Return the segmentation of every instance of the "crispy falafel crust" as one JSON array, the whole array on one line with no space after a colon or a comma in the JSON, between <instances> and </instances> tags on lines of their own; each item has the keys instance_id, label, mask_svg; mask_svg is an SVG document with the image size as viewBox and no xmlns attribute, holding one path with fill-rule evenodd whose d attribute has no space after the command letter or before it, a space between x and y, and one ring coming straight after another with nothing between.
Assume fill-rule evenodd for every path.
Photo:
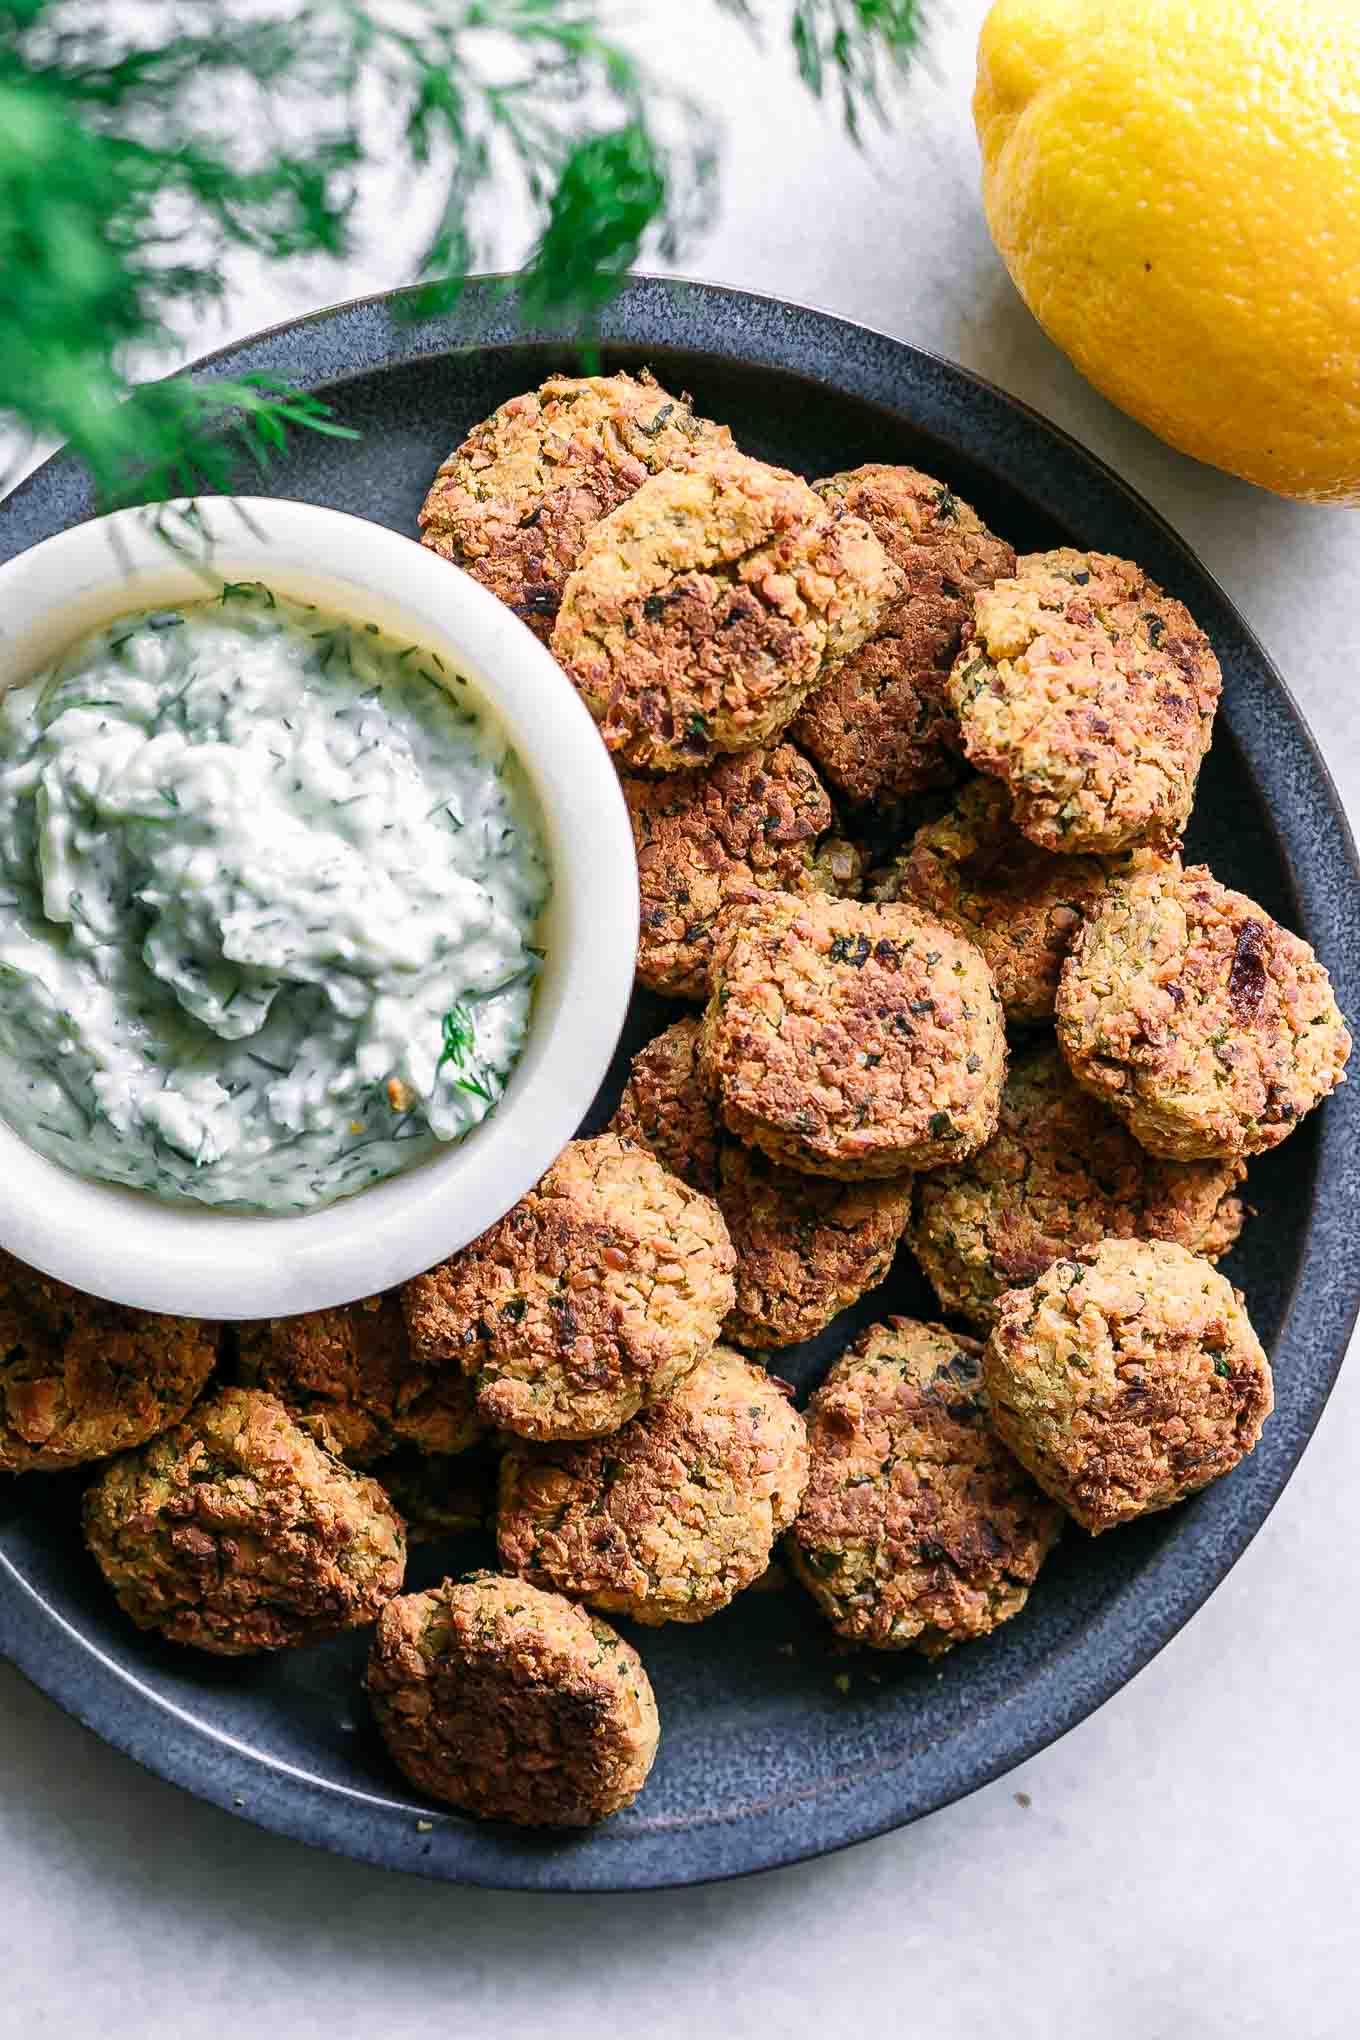
<instances>
[{"instance_id":1,"label":"crispy falafel crust","mask_svg":"<svg viewBox=\"0 0 1360 2040\"><path fill-rule=\"evenodd\" d=\"M677 773L658 781L622 776L638 859L641 913L637 973L641 983L664 994L693 999L706 998L717 924L722 910L758 899L764 891L835 892L837 868L849 885L858 873L853 857L841 867L817 855L819 840L828 836L837 817L813 766L787 743L725 759L705 771Z\"/></svg>"},{"instance_id":2,"label":"crispy falafel crust","mask_svg":"<svg viewBox=\"0 0 1360 2040\"><path fill-rule=\"evenodd\" d=\"M1236 1190L1246 1171L1238 1160L1173 1162L1150 1156L1112 1114L1073 1079L1056 1047L1047 1042L1011 1065L994 1138L964 1162L918 1177L910 1241L945 1313L961 1315L987 1330L1004 1291L1033 1282L1053 1260L1108 1237L1169 1239L1210 1259L1228 1250L1241 1231L1245 1211Z\"/></svg>"},{"instance_id":3,"label":"crispy falafel crust","mask_svg":"<svg viewBox=\"0 0 1360 2040\"><path fill-rule=\"evenodd\" d=\"M656 473L732 443L729 428L694 415L687 398L670 396L645 369L639 376L551 377L536 391L515 397L478 425L440 467L418 517L424 544L468 571L524 620L545 643L550 639L563 588L591 528Z\"/></svg>"},{"instance_id":4,"label":"crispy falafel crust","mask_svg":"<svg viewBox=\"0 0 1360 2040\"><path fill-rule=\"evenodd\" d=\"M1219 884L1206 867L1154 862L1111 887L1088 918L1063 969L1056 1005L1058 1041L1077 1079L1124 1119L1139 1142L1155 1154L1183 1158L1254 1155L1280 1144L1308 1111L1343 1081L1352 1043L1326 974L1311 948L1245 896Z\"/></svg>"},{"instance_id":5,"label":"crispy falafel crust","mask_svg":"<svg viewBox=\"0 0 1360 2040\"><path fill-rule=\"evenodd\" d=\"M1221 688L1221 672L1212 648L1184 605L1168 596L1133 563L1111 555L1061 548L1020 558L1015 574L976 594L973 619L947 687L970 762L1010 786L1015 825L1042 848L1061 852L1112 851L1138 843L1172 845L1186 825Z\"/></svg>"},{"instance_id":6,"label":"crispy falafel crust","mask_svg":"<svg viewBox=\"0 0 1360 2040\"><path fill-rule=\"evenodd\" d=\"M724 1325L725 1336L744 1348L775 1348L811 1339L887 1274L908 1219L912 1196L911 1177L847 1182L801 1174L776 1164L757 1149L728 1139L721 1147L719 1201L736 1253L736 1302Z\"/></svg>"},{"instance_id":7,"label":"crispy falafel crust","mask_svg":"<svg viewBox=\"0 0 1360 2040\"><path fill-rule=\"evenodd\" d=\"M733 1251L717 1204L672 1176L644 1149L609 1133L570 1144L529 1195L491 1230L451 1260L404 1286L401 1296L414 1351L431 1365L456 1363L476 1382L478 1411L486 1422L533 1439L585 1438L616 1430L644 1404L668 1395L711 1349L733 1300Z\"/></svg>"},{"instance_id":8,"label":"crispy falafel crust","mask_svg":"<svg viewBox=\"0 0 1360 2040\"><path fill-rule=\"evenodd\" d=\"M904 591L886 610L872 639L827 670L789 732L849 800L860 803L951 784L961 775L961 738L945 691L971 609L970 595L1015 570L1015 549L990 533L969 505L936 480L910 467L873 463L816 482L816 490L837 510L864 518L903 577Z\"/></svg>"},{"instance_id":9,"label":"crispy falafel crust","mask_svg":"<svg viewBox=\"0 0 1360 2040\"><path fill-rule=\"evenodd\" d=\"M788 1167L837 1178L892 1177L965 1155L988 1139L995 1127L1005 1065L1005 1037L995 984L980 951L954 931L907 905L866 905L840 900L772 895L731 915L718 944L701 1040L702 1063L728 1129Z\"/></svg>"},{"instance_id":10,"label":"crispy falafel crust","mask_svg":"<svg viewBox=\"0 0 1360 2040\"><path fill-rule=\"evenodd\" d=\"M699 1621L719 1611L766 1570L774 1541L794 1519L806 1483L808 1466L806 1430L785 1383L720 1345L665 1402L650 1407L605 1441L512 1449L502 1461L498 1539L502 1563L535 1582L647 1624Z\"/></svg>"},{"instance_id":11,"label":"crispy falafel crust","mask_svg":"<svg viewBox=\"0 0 1360 2040\"><path fill-rule=\"evenodd\" d=\"M241 1381L275 1395L305 1428L319 1427L323 1443L353 1465L366 1465L406 1442L428 1453L457 1454L481 1437L471 1385L455 1369L432 1368L411 1354L399 1295L394 1291L341 1307L243 1325L239 1335Z\"/></svg>"},{"instance_id":12,"label":"crispy falafel crust","mask_svg":"<svg viewBox=\"0 0 1360 2040\"><path fill-rule=\"evenodd\" d=\"M642 770L673 771L703 763L715 752L741 751L771 742L789 722L818 677L824 658L844 655L866 640L901 580L864 520L834 514L801 478L735 452L718 450L693 467L657 475L592 529L564 592L551 646L601 724L604 741L623 763Z\"/></svg>"},{"instance_id":13,"label":"crispy falafel crust","mask_svg":"<svg viewBox=\"0 0 1360 2040\"><path fill-rule=\"evenodd\" d=\"M1153 853L1140 850L1094 855L1059 855L1036 847L1011 824L1009 793L997 782L980 776L962 789L952 808L917 831L906 852L869 890L878 901L909 901L959 929L980 948L994 974L1008 1021L1018 1024L1042 1023L1052 1017L1061 967L1084 917L1113 878L1128 872Z\"/></svg>"},{"instance_id":14,"label":"crispy falafel crust","mask_svg":"<svg viewBox=\"0 0 1360 2040\"><path fill-rule=\"evenodd\" d=\"M1250 1323L1240 1294L1205 1260L1170 1242L1109 1240L1070 1259L1056 1260L1032 1287L1003 1295L983 1362L996 1429L1041 1485L1093 1534L1173 1504L1229 1471L1254 1448L1274 1401L1269 1363Z\"/></svg>"},{"instance_id":15,"label":"crispy falafel crust","mask_svg":"<svg viewBox=\"0 0 1360 2040\"><path fill-rule=\"evenodd\" d=\"M84 1519L87 1542L126 1614L141 1628L158 1630L172 1641L221 1655L239 1655L298 1646L370 1622L402 1585L405 1563L404 1527L378 1483L352 1471L299 1428L279 1401L260 1392L229 1388L198 1408L188 1421L112 1463L86 1493Z\"/></svg>"},{"instance_id":16,"label":"crispy falafel crust","mask_svg":"<svg viewBox=\"0 0 1360 2040\"><path fill-rule=\"evenodd\" d=\"M633 1057L629 1078L608 1130L651 1151L664 1168L704 1196L716 1196L719 1184L719 1150L722 1133L717 1107L703 1077L699 1055L700 1017L688 1015L659 1033Z\"/></svg>"},{"instance_id":17,"label":"crispy falafel crust","mask_svg":"<svg viewBox=\"0 0 1360 2040\"><path fill-rule=\"evenodd\" d=\"M391 1601L381 1614L365 1679L377 1724L394 1762L417 1787L432 1797L481 1818L535 1826L587 1826L630 1804L647 1780L659 1738L659 1722L650 1682L636 1652L605 1623L575 1604L524 1582L484 1573Z\"/></svg>"},{"instance_id":18,"label":"crispy falafel crust","mask_svg":"<svg viewBox=\"0 0 1360 2040\"><path fill-rule=\"evenodd\" d=\"M0 1473L54 1472L137 1446L182 1418L208 1380L217 1359L217 1328L192 1320L151 1314L92 1298L0 1251Z\"/></svg>"},{"instance_id":19,"label":"crispy falafel crust","mask_svg":"<svg viewBox=\"0 0 1360 2040\"><path fill-rule=\"evenodd\" d=\"M634 1057L630 1078L611 1128L649 1148L665 1166L692 1186L716 1197L736 1253L736 1300L724 1326L724 1337L746 1348L778 1347L812 1337L888 1272L912 1202L910 1178L848 1183L797 1173L725 1134L699 1062L700 1020L687 1018L673 1024Z\"/></svg>"},{"instance_id":20,"label":"crispy falafel crust","mask_svg":"<svg viewBox=\"0 0 1360 2040\"><path fill-rule=\"evenodd\" d=\"M917 1321L893 1318L869 1328L834 1367L808 1407L811 1477L788 1547L794 1569L837 1631L852 1642L880 1649L914 1648L931 1657L987 1632L1019 1611L1062 1525L1062 1512L1042 1494L992 1430L981 1382L980 1348L975 1341Z\"/></svg>"}]
</instances>

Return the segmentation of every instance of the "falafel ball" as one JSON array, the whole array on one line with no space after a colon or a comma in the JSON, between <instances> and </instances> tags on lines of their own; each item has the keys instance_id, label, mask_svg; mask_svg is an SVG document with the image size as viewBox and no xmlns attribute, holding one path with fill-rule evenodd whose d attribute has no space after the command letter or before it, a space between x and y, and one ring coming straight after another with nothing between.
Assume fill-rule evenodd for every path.
<instances>
[{"instance_id":1,"label":"falafel ball","mask_svg":"<svg viewBox=\"0 0 1360 2040\"><path fill-rule=\"evenodd\" d=\"M693 467L657 475L592 529L564 591L551 645L602 727L605 742L622 763L639 770L674 771L703 764L716 752L743 751L772 742L787 725L814 684L826 658L843 656L863 644L900 588L900 577L864 520L835 514L801 478L733 451L718 450Z\"/></svg>"},{"instance_id":2,"label":"falafel ball","mask_svg":"<svg viewBox=\"0 0 1360 2040\"><path fill-rule=\"evenodd\" d=\"M301 1429L276 1397L233 1387L219 1393L174 1429L112 1462L85 1495L84 1524L87 1542L124 1611L140 1629L156 1629L171 1641L221 1655L240 1655L299 1646L370 1622L402 1585L405 1565L404 1527L378 1483L354 1472Z\"/></svg>"},{"instance_id":3,"label":"falafel ball","mask_svg":"<svg viewBox=\"0 0 1360 2040\"><path fill-rule=\"evenodd\" d=\"M1138 843L1165 847L1176 842L1189 816L1201 761L1209 746L1222 677L1212 647L1183 604L1169 597L1134 563L1106 554L1061 548L1020 558L1014 575L976 593L972 625L950 675L948 690L970 762L1010 787L1015 826L1043 849L1067 853L1115 851Z\"/></svg>"},{"instance_id":4,"label":"falafel ball","mask_svg":"<svg viewBox=\"0 0 1360 2040\"><path fill-rule=\"evenodd\" d=\"M989 1138L996 1125L1006 1054L1000 1002L987 963L971 942L912 907L773 895L730 916L719 942L701 1040L702 1063L729 1130L785 1165L807 1173L845 1178L894 1177L966 1155Z\"/></svg>"},{"instance_id":5,"label":"falafel ball","mask_svg":"<svg viewBox=\"0 0 1360 2040\"><path fill-rule=\"evenodd\" d=\"M955 783L962 773L961 738L945 689L976 591L1015 571L1015 549L991 533L970 506L939 481L908 466L871 463L815 483L818 494L840 511L864 518L903 577L903 592L886 610L872 639L827 670L789 730L841 793L853 803L877 802Z\"/></svg>"},{"instance_id":6,"label":"falafel ball","mask_svg":"<svg viewBox=\"0 0 1360 2040\"><path fill-rule=\"evenodd\" d=\"M1062 972L1056 1006L1058 1041L1076 1078L1121 1117L1144 1148L1158 1155L1181 1159L1251 1156L1279 1145L1309 1111L1343 1081L1352 1043L1324 968L1306 942L1285 929L1251 899L1218 883L1206 867L1159 860L1111 886L1086 921Z\"/></svg>"},{"instance_id":7,"label":"falafel ball","mask_svg":"<svg viewBox=\"0 0 1360 2040\"><path fill-rule=\"evenodd\" d=\"M1002 1099L1000 1122L993 1139L964 1162L918 1177L910 1241L945 1313L962 1316L987 1330L1004 1291L1033 1282L1053 1260L1110 1237L1171 1240L1212 1260L1232 1246L1244 1222L1244 1207L1236 1190L1246 1171L1236 1160L1175 1162L1153 1158L1103 1105L1075 1082L1056 1047L1047 1042L1012 1064Z\"/></svg>"},{"instance_id":8,"label":"falafel ball","mask_svg":"<svg viewBox=\"0 0 1360 2040\"><path fill-rule=\"evenodd\" d=\"M157 1315L92 1298L0 1251L0 1473L56 1472L139 1445L182 1418L208 1380L217 1359L217 1328L195 1320Z\"/></svg>"},{"instance_id":9,"label":"falafel ball","mask_svg":"<svg viewBox=\"0 0 1360 2040\"><path fill-rule=\"evenodd\" d=\"M1167 1241L1110 1240L1052 1264L1031 1287L1005 1293L985 1352L984 1374L996 1429L1042 1487L1094 1534L1173 1504L1228 1472L1254 1448L1273 1406L1271 1369L1238 1293L1207 1261Z\"/></svg>"},{"instance_id":10,"label":"falafel ball","mask_svg":"<svg viewBox=\"0 0 1360 2040\"><path fill-rule=\"evenodd\" d=\"M571 1143L536 1186L504 1219L451 1260L406 1284L401 1294L413 1351L431 1366L457 1364L475 1382L478 1413L489 1423L532 1439L586 1438L616 1430L646 1404L670 1394L711 1349L733 1301L733 1251L717 1204L672 1176L643 1148L609 1133Z\"/></svg>"},{"instance_id":11,"label":"falafel ball","mask_svg":"<svg viewBox=\"0 0 1360 2040\"><path fill-rule=\"evenodd\" d=\"M456 1369L432 1367L411 1352L399 1293L393 1291L344 1306L243 1325L239 1333L241 1382L277 1396L304 1427L323 1426L322 1442L353 1465L368 1465L405 1441L429 1453L456 1454L466 1450L482 1433L471 1386Z\"/></svg>"},{"instance_id":12,"label":"falafel ball","mask_svg":"<svg viewBox=\"0 0 1360 2040\"><path fill-rule=\"evenodd\" d=\"M622 782L637 850L641 909L637 972L640 983L667 995L701 1000L706 997L717 924L722 910L758 899L764 891L831 892L851 889L858 875L858 860L851 848L831 835L837 817L813 767L787 743L722 760L705 771L677 773L657 782L625 775Z\"/></svg>"},{"instance_id":13,"label":"falafel ball","mask_svg":"<svg viewBox=\"0 0 1360 2040\"><path fill-rule=\"evenodd\" d=\"M686 397L673 397L644 369L639 376L550 377L537 391L514 397L478 425L441 465L418 517L423 544L465 569L516 612L545 643L549 641L566 579L577 562L588 531L652 475L733 443L729 429L694 414Z\"/></svg>"},{"instance_id":14,"label":"falafel ball","mask_svg":"<svg viewBox=\"0 0 1360 2040\"><path fill-rule=\"evenodd\" d=\"M376 1722L394 1763L423 1793L477 1817L531 1826L582 1827L628 1806L642 1788L653 1763L660 1732L652 1686L635 1651L609 1625L560 1595L544 1592L521 1580L481 1573L389 1602L379 1620L365 1679Z\"/></svg>"},{"instance_id":15,"label":"falafel ball","mask_svg":"<svg viewBox=\"0 0 1360 2040\"><path fill-rule=\"evenodd\" d=\"M767 1569L774 1541L792 1522L807 1481L807 1433L786 1385L729 1349L719 1345L666 1401L652 1406L607 1440L512 1449L502 1461L498 1537L501 1562L534 1582L647 1624L700 1621L720 1610Z\"/></svg>"},{"instance_id":16,"label":"falafel ball","mask_svg":"<svg viewBox=\"0 0 1360 2040\"><path fill-rule=\"evenodd\" d=\"M868 890L875 901L908 901L958 928L980 948L993 972L1008 1021L1017 1024L1041 1023L1052 1018L1060 970L1083 918L1113 877L1122 875L1152 853L1138 850L1102 855L1059 855L1038 848L1017 830L1010 819L1010 797L1001 783L980 776L963 788L949 811L918 829L906 851Z\"/></svg>"},{"instance_id":17,"label":"falafel ball","mask_svg":"<svg viewBox=\"0 0 1360 2040\"><path fill-rule=\"evenodd\" d=\"M912 1198L912 1178L845 1182L802 1174L776 1164L758 1150L728 1139L721 1149L719 1201L736 1254L736 1302L724 1325L725 1336L744 1348L776 1348L813 1338L887 1274L908 1219Z\"/></svg>"},{"instance_id":18,"label":"falafel ball","mask_svg":"<svg viewBox=\"0 0 1360 2040\"><path fill-rule=\"evenodd\" d=\"M699 1057L700 1017L686 1016L660 1032L633 1057L628 1081L608 1130L649 1150L665 1169L693 1189L711 1197L718 1193L721 1128L716 1105L704 1080Z\"/></svg>"},{"instance_id":19,"label":"falafel ball","mask_svg":"<svg viewBox=\"0 0 1360 2040\"><path fill-rule=\"evenodd\" d=\"M975 1341L914 1320L895 1318L869 1328L833 1368L808 1407L811 1477L788 1547L794 1569L837 1632L853 1643L890 1651L910 1646L931 1657L990 1631L1021 1610L1040 1568L1062 1527L1062 1512L1036 1486L993 1431L981 1383L981 1349Z\"/></svg>"}]
</instances>

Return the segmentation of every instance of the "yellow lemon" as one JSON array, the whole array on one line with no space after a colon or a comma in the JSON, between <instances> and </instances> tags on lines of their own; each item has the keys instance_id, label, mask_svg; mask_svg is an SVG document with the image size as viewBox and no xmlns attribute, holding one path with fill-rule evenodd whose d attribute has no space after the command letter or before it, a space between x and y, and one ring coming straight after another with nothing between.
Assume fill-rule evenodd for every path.
<instances>
[{"instance_id":1,"label":"yellow lemon","mask_svg":"<svg viewBox=\"0 0 1360 2040\"><path fill-rule=\"evenodd\" d=\"M1360 0L997 0L982 29L974 112L984 165L984 199L990 230L1020 292L1047 332L1101 392L1177 448L1286 495L1320 501L1360 503Z\"/></svg>"}]
</instances>

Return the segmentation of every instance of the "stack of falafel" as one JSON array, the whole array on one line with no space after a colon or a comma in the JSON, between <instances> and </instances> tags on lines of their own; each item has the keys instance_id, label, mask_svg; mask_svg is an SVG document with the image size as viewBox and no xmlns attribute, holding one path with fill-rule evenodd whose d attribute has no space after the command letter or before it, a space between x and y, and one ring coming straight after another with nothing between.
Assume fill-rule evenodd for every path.
<instances>
[{"instance_id":1,"label":"stack of falafel","mask_svg":"<svg viewBox=\"0 0 1360 2040\"><path fill-rule=\"evenodd\" d=\"M646 1670L600 1612L648 1624L706 1619L765 1574L777 1541L835 1631L850 1644L939 1654L1016 1614L1067 1517L1098 1533L1199 1490L1251 1452L1272 1406L1271 1370L1237 1293L1213 1265L1242 1229L1245 1159L1275 1145L1342 1079L1351 1041L1310 948L1178 852L1222 684L1212 648L1187 611L1129 561L1064 549L1018 558L948 487L908 467L872 464L812 485L752 458L647 375L552 379L478 426L441 468L420 517L425 542L477 576L553 647L618 762L641 871L640 984L693 1006L641 1050L610 1128L569 1146L530 1194L477 1242L389 1297L244 1330L229 1365L236 1383L192 1407L216 1360L212 1332L91 1303L6 1263L0 1289L0 1469L49 1468L118 1453L87 1493L87 1539L133 1621L219 1653L278 1648L377 1620L367 1690L394 1761L429 1795L482 1817L578 1826L626 1806L646 1781L660 1730ZM764 1356L817 1335L883 1278L907 1238L949 1324L888 1317L853 1340L801 1413ZM500 1572L403 1596L405 1533L477 1521L494 1461Z\"/></svg>"}]
</instances>

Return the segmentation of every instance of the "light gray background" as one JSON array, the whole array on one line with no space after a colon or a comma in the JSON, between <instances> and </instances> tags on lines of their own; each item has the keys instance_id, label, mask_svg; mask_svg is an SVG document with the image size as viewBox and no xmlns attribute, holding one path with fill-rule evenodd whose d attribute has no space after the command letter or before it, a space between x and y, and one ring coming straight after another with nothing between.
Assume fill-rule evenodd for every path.
<instances>
[{"instance_id":1,"label":"light gray background","mask_svg":"<svg viewBox=\"0 0 1360 2040\"><path fill-rule=\"evenodd\" d=\"M834 2033L853 2025L951 2040L1003 2033L1010 2040L1338 2040L1354 2034L1359 1854L1355 1731L1360 1503L1353 1442L1360 1415L1360 1368L1352 1364L1292 1485L1253 1547L1189 1629L1098 1715L1011 1777L910 1830L825 1861L708 1891L583 1901L438 1889L307 1852L202 1807L115 1757L0 1666L0 2035L144 2040L223 2040L259 2025L275 2040L399 2033L407 2040L549 2031L559 2040L645 2030L652 2040ZM1289 505L1175 456L1105 405L1046 342L1015 297L982 225L968 101L981 0L936 0L931 50L885 137L859 158L804 100L773 47L764 61L701 0L639 0L649 44L728 119L724 214L691 271L828 307L957 358L1026 399L1100 453L1166 513L1221 579L1282 665L1351 804L1360 812L1359 514ZM392 189L372 195L382 246L344 271L277 280L242 270L220 323L183 334L186 354L312 305L403 280L402 194Z\"/></svg>"}]
</instances>

